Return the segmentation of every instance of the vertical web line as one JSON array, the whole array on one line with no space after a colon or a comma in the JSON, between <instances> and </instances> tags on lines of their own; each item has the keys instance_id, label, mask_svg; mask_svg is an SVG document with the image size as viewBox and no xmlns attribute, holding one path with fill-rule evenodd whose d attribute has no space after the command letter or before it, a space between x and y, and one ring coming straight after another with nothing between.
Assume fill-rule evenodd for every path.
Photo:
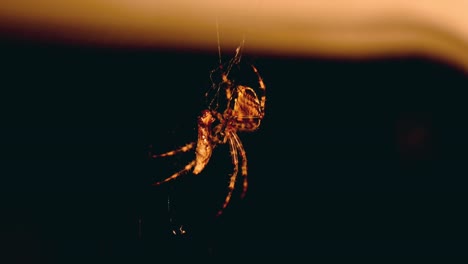
<instances>
[{"instance_id":1,"label":"vertical web line","mask_svg":"<svg viewBox=\"0 0 468 264\"><path fill-rule=\"evenodd\" d=\"M218 53L219 61L219 65L222 65L221 54L220 40L219 33L219 24L218 15L216 15L216 27L217 39Z\"/></svg>"}]
</instances>

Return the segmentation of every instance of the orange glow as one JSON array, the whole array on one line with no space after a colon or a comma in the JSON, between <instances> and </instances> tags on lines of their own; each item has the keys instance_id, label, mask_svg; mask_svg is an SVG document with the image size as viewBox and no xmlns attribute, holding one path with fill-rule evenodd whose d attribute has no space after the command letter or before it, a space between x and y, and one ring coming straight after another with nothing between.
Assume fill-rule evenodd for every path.
<instances>
[{"instance_id":1,"label":"orange glow","mask_svg":"<svg viewBox=\"0 0 468 264\"><path fill-rule=\"evenodd\" d=\"M468 21L465 14L468 9L468 1L462 0L441 1L437 0L414 1L400 0L360 0L280 1L244 0L232 1L148 0L24 0L20 1L4 0L0 6L0 30L4 33L46 38L55 40L104 45L117 45L212 50L216 49L216 23L218 19L221 42L227 48L235 48L245 35L249 51L288 55L334 56L347 57L386 56L400 54L419 54L431 56L457 63L468 70Z\"/></svg>"}]
</instances>

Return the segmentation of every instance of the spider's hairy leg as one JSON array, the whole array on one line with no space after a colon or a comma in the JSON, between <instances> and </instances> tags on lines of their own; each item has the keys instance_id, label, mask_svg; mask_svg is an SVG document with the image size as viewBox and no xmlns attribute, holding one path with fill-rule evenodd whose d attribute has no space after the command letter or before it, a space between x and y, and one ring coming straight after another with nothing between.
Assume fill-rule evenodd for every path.
<instances>
[{"instance_id":1,"label":"spider's hairy leg","mask_svg":"<svg viewBox=\"0 0 468 264\"><path fill-rule=\"evenodd\" d=\"M167 182L173 180L177 178L183 174L191 170L195 164L197 162L194 160L188 164L181 170L175 173L169 177L161 181L153 183L153 186L157 186Z\"/></svg>"},{"instance_id":2,"label":"spider's hairy leg","mask_svg":"<svg viewBox=\"0 0 468 264\"><path fill-rule=\"evenodd\" d=\"M211 99L209 103L208 104L208 108L211 109L217 109L219 106L219 98L221 83L219 83L213 79L213 74L219 69L213 69L210 74L210 78L212 85L205 93L205 95L204 95L207 100L211 97ZM218 67L222 68L222 64ZM210 96L212 94L213 92L213 96ZM214 103L214 107L213 105Z\"/></svg>"},{"instance_id":3,"label":"spider's hairy leg","mask_svg":"<svg viewBox=\"0 0 468 264\"><path fill-rule=\"evenodd\" d=\"M238 159L236 145L234 139L231 137L228 138L229 142L230 152L231 152L232 162L234 166L233 172L230 178L228 189L228 193L222 206L220 210L218 211L217 216L220 216L229 203L234 189L237 177L238 171Z\"/></svg>"},{"instance_id":4,"label":"spider's hairy leg","mask_svg":"<svg viewBox=\"0 0 468 264\"><path fill-rule=\"evenodd\" d=\"M241 169L241 173L243 177L243 189L241 194L241 198L244 198L246 194L248 187L247 168L247 158L245 150L241 141L239 137L236 133L232 132L231 131L231 136L234 140L237 148L241 156L242 160Z\"/></svg>"},{"instance_id":5,"label":"spider's hairy leg","mask_svg":"<svg viewBox=\"0 0 468 264\"><path fill-rule=\"evenodd\" d=\"M189 151L194 148L196 142L192 142L190 143L189 143L184 146L179 148L165 153L159 154L154 154L150 157L155 158L164 157L176 155L176 154Z\"/></svg>"},{"instance_id":6,"label":"spider's hairy leg","mask_svg":"<svg viewBox=\"0 0 468 264\"><path fill-rule=\"evenodd\" d=\"M265 108L266 96L266 87L263 81L263 79L260 75L257 69L254 65L251 65L251 66L253 70L256 74L257 75L260 87L258 87L262 90L262 94L260 100L260 106L263 112Z\"/></svg>"},{"instance_id":7,"label":"spider's hairy leg","mask_svg":"<svg viewBox=\"0 0 468 264\"><path fill-rule=\"evenodd\" d=\"M225 74L227 79L233 66L234 65L239 64L242 56L242 51L244 47L245 42L245 38L244 38L240 45L236 48L236 52L235 56L231 59L227 67L226 73Z\"/></svg>"}]
</instances>

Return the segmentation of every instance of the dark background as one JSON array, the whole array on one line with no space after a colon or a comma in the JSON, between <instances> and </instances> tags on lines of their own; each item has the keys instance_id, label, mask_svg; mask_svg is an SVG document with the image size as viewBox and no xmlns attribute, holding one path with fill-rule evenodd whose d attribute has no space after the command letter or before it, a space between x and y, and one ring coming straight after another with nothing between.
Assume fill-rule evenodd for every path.
<instances>
[{"instance_id":1,"label":"dark background","mask_svg":"<svg viewBox=\"0 0 468 264\"><path fill-rule=\"evenodd\" d=\"M120 49L4 39L0 43L1 73L0 167L1 179L1 239L7 255L21 262L66 262L70 260L121 260L155 262L164 257L178 258L186 256L219 257L291 256L300 257L371 255L455 255L466 254L467 151L468 76L455 66L431 59L415 56L367 60L348 60L291 57L249 53L247 42L244 58L257 66L267 86L266 115L258 132L240 134L249 160L249 191L242 201L237 190L221 218L214 217L224 198L232 167L227 146L218 146L206 170L198 176L188 174L176 182L157 187L151 185L183 167L194 155L189 153L170 158L151 160L147 154L151 148L157 152L169 150L196 139L196 118L204 104L203 95L210 85L209 73L218 63L217 53L174 50ZM172 230L181 226L188 232L184 235L173 235ZM223 51L225 61L232 55L232 51ZM167 207L168 197L172 205L170 213Z\"/></svg>"}]
</instances>

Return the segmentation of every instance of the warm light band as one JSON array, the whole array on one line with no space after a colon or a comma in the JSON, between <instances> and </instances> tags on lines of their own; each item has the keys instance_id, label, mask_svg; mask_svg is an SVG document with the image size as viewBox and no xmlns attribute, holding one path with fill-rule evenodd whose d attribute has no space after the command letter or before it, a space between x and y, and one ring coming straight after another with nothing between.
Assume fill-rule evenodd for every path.
<instances>
[{"instance_id":1,"label":"warm light band","mask_svg":"<svg viewBox=\"0 0 468 264\"><path fill-rule=\"evenodd\" d=\"M238 45L245 35L248 50L263 53L283 55L358 57L417 54L430 56L456 63L468 71L468 20L466 16L468 8L468 1L460 0L443 1L437 0L414 1L400 0L377 0L263 1L240 0L236 1L144 0L23 0L19 1L5 0L0 6L0 30L16 34L36 34L55 39L96 44L153 47L164 47L188 49L216 50L216 21L218 21L220 38L223 46L228 49Z\"/></svg>"}]
</instances>

